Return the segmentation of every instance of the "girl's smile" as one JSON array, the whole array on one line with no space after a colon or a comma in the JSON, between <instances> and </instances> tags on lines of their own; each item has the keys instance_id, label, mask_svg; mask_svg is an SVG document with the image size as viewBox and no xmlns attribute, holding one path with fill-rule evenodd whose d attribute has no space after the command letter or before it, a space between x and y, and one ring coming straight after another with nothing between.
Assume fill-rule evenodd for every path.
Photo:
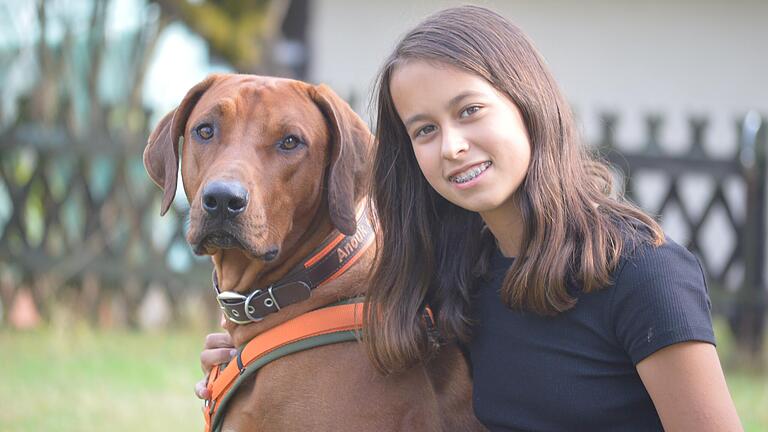
<instances>
[{"instance_id":1,"label":"girl's smile","mask_svg":"<svg viewBox=\"0 0 768 432\"><path fill-rule=\"evenodd\" d=\"M479 164L472 164L469 168L457 170L457 173L448 176L448 180L455 184L457 188L464 189L469 188L477 183L482 175L491 167L492 163L491 161L486 161Z\"/></svg>"}]
</instances>

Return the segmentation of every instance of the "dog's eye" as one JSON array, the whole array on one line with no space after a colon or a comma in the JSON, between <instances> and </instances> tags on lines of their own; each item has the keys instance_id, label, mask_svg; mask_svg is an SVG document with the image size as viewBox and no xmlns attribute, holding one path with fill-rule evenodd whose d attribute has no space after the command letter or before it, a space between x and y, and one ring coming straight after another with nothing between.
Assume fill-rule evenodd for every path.
<instances>
[{"instance_id":1,"label":"dog's eye","mask_svg":"<svg viewBox=\"0 0 768 432\"><path fill-rule=\"evenodd\" d=\"M196 128L196 132L198 136L204 140L208 140L213 137L214 133L214 131L213 127L209 124L202 124Z\"/></svg>"},{"instance_id":2,"label":"dog's eye","mask_svg":"<svg viewBox=\"0 0 768 432\"><path fill-rule=\"evenodd\" d=\"M281 150L287 150L285 151L293 150L303 143L297 136L293 135L289 135L282 140L278 143Z\"/></svg>"}]
</instances>

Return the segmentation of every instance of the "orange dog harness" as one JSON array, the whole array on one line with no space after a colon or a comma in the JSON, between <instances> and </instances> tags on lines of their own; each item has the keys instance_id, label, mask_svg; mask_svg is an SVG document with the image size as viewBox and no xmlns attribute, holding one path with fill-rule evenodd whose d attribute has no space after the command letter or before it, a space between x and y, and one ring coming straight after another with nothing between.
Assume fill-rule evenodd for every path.
<instances>
[{"instance_id":1,"label":"orange dog harness","mask_svg":"<svg viewBox=\"0 0 768 432\"><path fill-rule=\"evenodd\" d=\"M253 338L223 370L218 366L213 368L209 377L207 387L212 397L205 402L204 414L207 432L220 430L225 406L239 385L264 365L276 359L289 354L322 345L357 340L363 321L363 305L359 302L331 306L309 312L277 326Z\"/></svg>"}]
</instances>

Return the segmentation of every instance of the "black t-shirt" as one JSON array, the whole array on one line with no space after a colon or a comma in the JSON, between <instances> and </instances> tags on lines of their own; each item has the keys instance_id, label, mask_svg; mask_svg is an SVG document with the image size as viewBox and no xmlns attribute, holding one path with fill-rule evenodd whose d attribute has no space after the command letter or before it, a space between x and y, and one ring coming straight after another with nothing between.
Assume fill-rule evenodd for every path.
<instances>
[{"instance_id":1,"label":"black t-shirt","mask_svg":"<svg viewBox=\"0 0 768 432\"><path fill-rule=\"evenodd\" d=\"M469 346L474 381L473 399L476 416L492 431L524 430L547 431L609 430L634 431L662 430L660 419L635 367L638 362L663 347L683 341L702 341L714 344L709 300L702 270L696 258L683 247L668 239L660 248L645 244L624 256L613 275L613 285L589 294L573 290L579 300L575 307L552 318L507 308L500 299L499 290L506 271L514 261L497 251L492 258L488 278L479 282L472 306L472 340Z\"/></svg>"}]
</instances>

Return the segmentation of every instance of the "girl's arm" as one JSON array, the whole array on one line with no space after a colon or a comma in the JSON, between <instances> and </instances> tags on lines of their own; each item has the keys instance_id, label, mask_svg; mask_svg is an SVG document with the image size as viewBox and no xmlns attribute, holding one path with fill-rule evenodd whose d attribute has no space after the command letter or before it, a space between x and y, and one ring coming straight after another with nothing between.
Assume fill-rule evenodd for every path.
<instances>
[{"instance_id":1,"label":"girl's arm","mask_svg":"<svg viewBox=\"0 0 768 432\"><path fill-rule=\"evenodd\" d=\"M646 388L652 399L666 431L739 431L743 430L730 395L714 345L702 342L684 342L674 344L657 351L638 363L637 370Z\"/></svg>"}]
</instances>

